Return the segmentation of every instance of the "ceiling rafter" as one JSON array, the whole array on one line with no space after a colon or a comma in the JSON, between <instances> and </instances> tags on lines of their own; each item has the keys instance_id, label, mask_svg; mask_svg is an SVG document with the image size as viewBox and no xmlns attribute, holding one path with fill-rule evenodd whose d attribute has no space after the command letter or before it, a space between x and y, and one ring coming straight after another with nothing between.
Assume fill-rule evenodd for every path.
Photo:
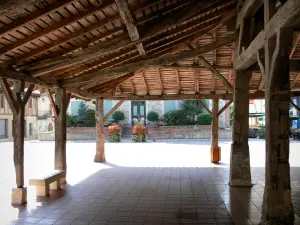
<instances>
[{"instance_id":1,"label":"ceiling rafter","mask_svg":"<svg viewBox=\"0 0 300 225\"><path fill-rule=\"evenodd\" d=\"M115 0L117 6L121 17L123 22L126 26L128 33L132 41L138 41L140 38L140 36L137 28L135 24L134 19L132 16L132 15L128 6L128 2L127 2L124 0ZM144 57L146 56L146 53L142 42L136 44L137 49L140 55Z\"/></svg>"},{"instance_id":2,"label":"ceiling rafter","mask_svg":"<svg viewBox=\"0 0 300 225\"><path fill-rule=\"evenodd\" d=\"M232 43L235 39L235 35L229 35L217 41L202 47L202 48L186 52L179 54L169 55L167 58L166 56L153 58L152 59L144 60L138 62L125 65L109 69L102 72L94 72L85 74L72 78L66 79L61 82L62 86L69 86L78 83L82 82L95 81L104 76L104 75L112 77L121 73L126 72L133 72L137 70L148 68L152 66L156 67L171 63L187 58L192 58L196 56L210 51L215 48L220 47Z\"/></svg>"},{"instance_id":3,"label":"ceiling rafter","mask_svg":"<svg viewBox=\"0 0 300 225\"><path fill-rule=\"evenodd\" d=\"M41 19L44 16L55 12L58 8L67 6L68 5L74 1L75 0L59 0L61 1L57 1L52 4L37 11L28 15L29 16L19 18L14 21L11 23L5 26L0 29L0 36L3 36L16 29L20 28L27 23L33 22L33 21Z\"/></svg>"},{"instance_id":4,"label":"ceiling rafter","mask_svg":"<svg viewBox=\"0 0 300 225\"><path fill-rule=\"evenodd\" d=\"M100 3L100 4L96 6L92 6L89 8L75 15L73 15L66 19L64 19L60 22L39 31L27 37L16 42L11 43L0 49L0 55L2 55L7 52L11 51L20 47L27 43L28 43L48 34L54 31L59 29L59 28L67 26L81 19L82 18L90 15L101 9L106 7L112 4L111 0L106 2L104 3Z\"/></svg>"},{"instance_id":5,"label":"ceiling rafter","mask_svg":"<svg viewBox=\"0 0 300 225\"><path fill-rule=\"evenodd\" d=\"M122 35L116 38L115 38L110 41L98 44L82 50L74 54L56 58L49 60L45 60L35 64L30 67L31 69L34 76L40 76L55 70L72 66L75 64L82 63L105 54L109 54L110 52L119 50L122 48L126 48L133 45L138 43L138 41L134 42L127 39ZM166 32L161 33L161 30L157 30L157 32L146 35L139 39L140 42L143 42L153 37L158 34L160 35L156 39L165 38L177 32L181 32L182 29L186 29L188 26L183 22L182 22L178 24L175 24L179 26L174 28L176 29L171 29ZM201 22L211 19L211 15L206 15L197 23ZM196 25L197 20L191 22L194 25ZM160 27L165 28L165 24L158 26ZM216 15L220 16L219 11Z\"/></svg>"}]
</instances>

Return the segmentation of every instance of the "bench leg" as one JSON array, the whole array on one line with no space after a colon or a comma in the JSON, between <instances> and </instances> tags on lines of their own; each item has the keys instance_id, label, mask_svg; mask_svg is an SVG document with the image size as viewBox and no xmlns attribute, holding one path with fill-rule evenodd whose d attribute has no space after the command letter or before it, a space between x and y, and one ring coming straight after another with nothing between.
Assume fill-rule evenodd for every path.
<instances>
[{"instance_id":1,"label":"bench leg","mask_svg":"<svg viewBox=\"0 0 300 225\"><path fill-rule=\"evenodd\" d=\"M59 180L54 182L50 184L50 190L52 190L56 191L60 189L60 178Z\"/></svg>"},{"instance_id":2,"label":"bench leg","mask_svg":"<svg viewBox=\"0 0 300 225\"><path fill-rule=\"evenodd\" d=\"M49 194L49 185L44 185L46 186L36 186L36 195L39 196L48 196Z\"/></svg>"}]
</instances>

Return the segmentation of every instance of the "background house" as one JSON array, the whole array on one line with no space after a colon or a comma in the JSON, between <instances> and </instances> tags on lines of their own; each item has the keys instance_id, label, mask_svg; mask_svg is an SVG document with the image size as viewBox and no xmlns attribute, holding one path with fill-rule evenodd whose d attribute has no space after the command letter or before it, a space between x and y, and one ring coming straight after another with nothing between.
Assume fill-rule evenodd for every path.
<instances>
[{"instance_id":1,"label":"background house","mask_svg":"<svg viewBox=\"0 0 300 225\"><path fill-rule=\"evenodd\" d=\"M146 117L149 111L153 111L157 112L161 118L167 112L176 110L180 109L180 105L181 101L179 100L167 100L163 101L125 101L117 110L123 111L125 115L125 119L120 123L124 126L132 126L132 119L137 117L138 115L141 117ZM230 126L230 111L228 107L225 112L220 115L219 120L219 127L223 128ZM77 115L79 107L81 100L71 99L71 101L68 109L68 113L73 116ZM104 100L104 114L107 114L118 102L118 100ZM96 109L92 101L85 101L89 108ZM223 100L219 100L219 108L221 109L227 102ZM208 108L212 109L212 101L207 99Z\"/></svg>"},{"instance_id":2,"label":"background house","mask_svg":"<svg viewBox=\"0 0 300 225\"><path fill-rule=\"evenodd\" d=\"M38 100L40 96L40 92L33 92L25 108L25 137L28 138L36 138L38 134L38 125L37 121L38 111ZM7 101L6 100L3 93L0 93L0 139L7 139L11 140L13 137L13 116Z\"/></svg>"}]
</instances>

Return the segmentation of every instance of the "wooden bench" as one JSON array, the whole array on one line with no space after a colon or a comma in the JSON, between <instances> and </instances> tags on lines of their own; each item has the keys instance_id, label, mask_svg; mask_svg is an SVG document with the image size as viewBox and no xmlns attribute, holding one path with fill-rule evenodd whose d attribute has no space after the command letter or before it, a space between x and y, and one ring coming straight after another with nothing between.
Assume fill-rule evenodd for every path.
<instances>
[{"instance_id":1,"label":"wooden bench","mask_svg":"<svg viewBox=\"0 0 300 225\"><path fill-rule=\"evenodd\" d=\"M66 171L60 170L59 171L55 171L55 172L51 174L39 179L30 179L29 184L29 185L34 186L36 186L36 195L39 196L47 196L50 194L50 190L58 190L60 189L61 179L66 177Z\"/></svg>"}]
</instances>

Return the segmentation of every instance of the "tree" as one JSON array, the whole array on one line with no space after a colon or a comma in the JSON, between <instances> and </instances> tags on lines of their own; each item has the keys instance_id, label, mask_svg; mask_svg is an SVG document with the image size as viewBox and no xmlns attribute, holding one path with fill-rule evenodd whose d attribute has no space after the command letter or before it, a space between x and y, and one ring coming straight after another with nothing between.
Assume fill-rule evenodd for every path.
<instances>
[{"instance_id":1,"label":"tree","mask_svg":"<svg viewBox=\"0 0 300 225\"><path fill-rule=\"evenodd\" d=\"M95 114L95 110L91 109L87 109L85 112L84 121L86 127L95 127L96 123Z\"/></svg>"},{"instance_id":2,"label":"tree","mask_svg":"<svg viewBox=\"0 0 300 225\"><path fill-rule=\"evenodd\" d=\"M82 100L79 105L77 118L77 122L83 124L84 124L85 116L87 110L87 106L86 105Z\"/></svg>"},{"instance_id":3,"label":"tree","mask_svg":"<svg viewBox=\"0 0 300 225\"><path fill-rule=\"evenodd\" d=\"M181 103L181 108L184 112L186 116L187 116L191 119L194 119L196 115L200 114L203 110L202 107L197 100L186 100Z\"/></svg>"},{"instance_id":4,"label":"tree","mask_svg":"<svg viewBox=\"0 0 300 225\"><path fill-rule=\"evenodd\" d=\"M117 111L112 114L112 118L115 122L119 123L119 121L121 121L125 119L125 116L123 112L121 111Z\"/></svg>"},{"instance_id":5,"label":"tree","mask_svg":"<svg viewBox=\"0 0 300 225\"><path fill-rule=\"evenodd\" d=\"M151 112L148 112L147 116L147 120L153 122L157 122L159 117L159 114L158 113L154 111L149 111Z\"/></svg>"}]
</instances>

